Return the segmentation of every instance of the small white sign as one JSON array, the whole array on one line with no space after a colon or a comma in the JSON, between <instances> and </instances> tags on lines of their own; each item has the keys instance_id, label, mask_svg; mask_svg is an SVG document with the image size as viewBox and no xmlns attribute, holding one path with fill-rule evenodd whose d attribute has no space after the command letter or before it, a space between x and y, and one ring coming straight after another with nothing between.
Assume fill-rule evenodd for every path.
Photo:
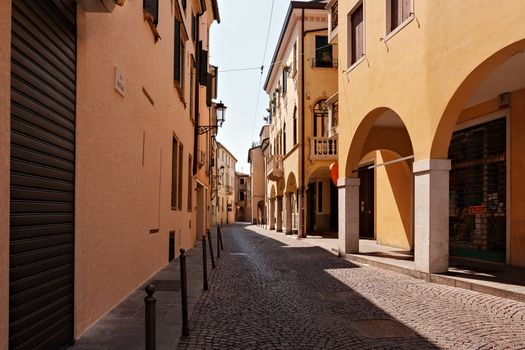
<instances>
[{"instance_id":1,"label":"small white sign","mask_svg":"<svg viewBox=\"0 0 525 350\"><path fill-rule=\"evenodd\" d=\"M115 90L123 96L125 96L125 82L123 74L121 70L117 67L115 67Z\"/></svg>"}]
</instances>

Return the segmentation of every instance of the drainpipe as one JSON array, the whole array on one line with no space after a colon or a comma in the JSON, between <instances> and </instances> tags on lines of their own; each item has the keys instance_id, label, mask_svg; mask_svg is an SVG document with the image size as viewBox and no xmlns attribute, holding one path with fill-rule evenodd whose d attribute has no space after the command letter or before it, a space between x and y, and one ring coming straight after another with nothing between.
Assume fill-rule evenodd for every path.
<instances>
[{"instance_id":1,"label":"drainpipe","mask_svg":"<svg viewBox=\"0 0 525 350\"><path fill-rule=\"evenodd\" d=\"M300 219L298 237L302 238L306 237L305 221L306 217L305 208L305 146L305 111L304 72L305 72L304 65L305 61L304 56L304 42L305 32L304 27L305 19L304 21L305 11L303 7L301 15L301 139L302 147L301 156L300 197Z\"/></svg>"}]
</instances>

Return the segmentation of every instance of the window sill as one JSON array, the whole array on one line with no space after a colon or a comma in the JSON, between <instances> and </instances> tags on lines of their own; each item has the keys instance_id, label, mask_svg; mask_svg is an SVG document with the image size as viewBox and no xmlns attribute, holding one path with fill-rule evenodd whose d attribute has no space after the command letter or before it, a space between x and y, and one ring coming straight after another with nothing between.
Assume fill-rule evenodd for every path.
<instances>
[{"instance_id":1,"label":"window sill","mask_svg":"<svg viewBox=\"0 0 525 350\"><path fill-rule=\"evenodd\" d=\"M384 40L385 44L387 42L405 27L411 22L414 20L415 16L414 14L411 14L408 18L399 25L392 31L385 36Z\"/></svg>"},{"instance_id":2,"label":"window sill","mask_svg":"<svg viewBox=\"0 0 525 350\"><path fill-rule=\"evenodd\" d=\"M366 54L365 54L362 56L348 68L347 69L342 72L346 74L347 74L351 72L352 71L363 62L366 58Z\"/></svg>"}]
</instances>

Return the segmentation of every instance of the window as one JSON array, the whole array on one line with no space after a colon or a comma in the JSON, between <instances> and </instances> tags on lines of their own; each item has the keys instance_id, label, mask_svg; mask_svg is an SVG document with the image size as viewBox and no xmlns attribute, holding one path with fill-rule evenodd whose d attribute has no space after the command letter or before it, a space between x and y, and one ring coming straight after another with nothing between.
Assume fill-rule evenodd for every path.
<instances>
[{"instance_id":1,"label":"window","mask_svg":"<svg viewBox=\"0 0 525 350\"><path fill-rule=\"evenodd\" d=\"M178 160L178 143L177 139L173 136L172 145L172 173L171 196L171 206L172 210L176 210L177 208L177 204L178 176L177 168Z\"/></svg>"},{"instance_id":2,"label":"window","mask_svg":"<svg viewBox=\"0 0 525 350\"><path fill-rule=\"evenodd\" d=\"M240 197L240 201L244 201L245 199L245 193L244 191L240 191L239 196Z\"/></svg>"},{"instance_id":3,"label":"window","mask_svg":"<svg viewBox=\"0 0 525 350\"><path fill-rule=\"evenodd\" d=\"M320 182L318 184L318 189L317 193L318 199L318 212L321 213L323 212L323 184L324 183Z\"/></svg>"},{"instance_id":4,"label":"window","mask_svg":"<svg viewBox=\"0 0 525 350\"><path fill-rule=\"evenodd\" d=\"M241 178L240 180L240 184L243 185L244 183L244 178Z\"/></svg>"},{"instance_id":5,"label":"window","mask_svg":"<svg viewBox=\"0 0 525 350\"><path fill-rule=\"evenodd\" d=\"M389 10L390 14L389 18L387 14L387 17L387 33L389 33L394 30L407 19L410 17L411 11L411 0L387 0L387 11L390 4Z\"/></svg>"},{"instance_id":6,"label":"window","mask_svg":"<svg viewBox=\"0 0 525 350\"><path fill-rule=\"evenodd\" d=\"M192 212L192 203L193 187L192 164L192 157L193 156L189 155L188 162L188 203L187 208L188 212Z\"/></svg>"},{"instance_id":7,"label":"window","mask_svg":"<svg viewBox=\"0 0 525 350\"><path fill-rule=\"evenodd\" d=\"M178 209L182 211L182 185L183 181L182 180L183 160L183 146L179 141L179 148L178 155L179 153L178 162L178 175L179 173L178 180Z\"/></svg>"},{"instance_id":8,"label":"window","mask_svg":"<svg viewBox=\"0 0 525 350\"><path fill-rule=\"evenodd\" d=\"M194 108L195 88L194 86L195 82L195 78L196 70L195 61L193 57L193 55L191 59L190 76L190 101L189 103L190 117L194 119L195 117L194 112Z\"/></svg>"},{"instance_id":9,"label":"window","mask_svg":"<svg viewBox=\"0 0 525 350\"><path fill-rule=\"evenodd\" d=\"M294 107L293 120L293 145L296 145L297 143L297 107Z\"/></svg>"},{"instance_id":10,"label":"window","mask_svg":"<svg viewBox=\"0 0 525 350\"><path fill-rule=\"evenodd\" d=\"M293 54L292 73L295 77L295 74L297 70L298 57L297 56L297 43L294 43L293 50Z\"/></svg>"},{"instance_id":11,"label":"window","mask_svg":"<svg viewBox=\"0 0 525 350\"><path fill-rule=\"evenodd\" d=\"M284 123L283 128L283 153L285 156L287 152L286 141L286 123Z\"/></svg>"},{"instance_id":12,"label":"window","mask_svg":"<svg viewBox=\"0 0 525 350\"><path fill-rule=\"evenodd\" d=\"M181 96L184 96L184 76L185 58L184 60L185 52L185 41L182 34L183 27L181 22L175 18L175 25L174 55L174 80L178 83L180 90Z\"/></svg>"},{"instance_id":13,"label":"window","mask_svg":"<svg viewBox=\"0 0 525 350\"><path fill-rule=\"evenodd\" d=\"M185 11L187 2L186 0L182 0L182 6Z\"/></svg>"},{"instance_id":14,"label":"window","mask_svg":"<svg viewBox=\"0 0 525 350\"><path fill-rule=\"evenodd\" d=\"M351 52L349 53L350 61L350 65L356 63L364 54L364 20L363 5L362 3L348 16L350 17L349 24L350 22L349 31L350 31L349 36L351 39L351 45L349 45Z\"/></svg>"},{"instance_id":15,"label":"window","mask_svg":"<svg viewBox=\"0 0 525 350\"><path fill-rule=\"evenodd\" d=\"M282 92L283 96L286 95L287 89L288 70L288 69L290 69L285 67L283 70L282 77Z\"/></svg>"},{"instance_id":16,"label":"window","mask_svg":"<svg viewBox=\"0 0 525 350\"><path fill-rule=\"evenodd\" d=\"M328 42L328 36L315 36L315 40L316 50L315 58L314 67L333 67L332 46Z\"/></svg>"},{"instance_id":17,"label":"window","mask_svg":"<svg viewBox=\"0 0 525 350\"><path fill-rule=\"evenodd\" d=\"M328 136L328 132L327 128L328 122L328 111L327 106L325 100L320 100L315 104L314 109L314 137L323 137Z\"/></svg>"},{"instance_id":18,"label":"window","mask_svg":"<svg viewBox=\"0 0 525 350\"><path fill-rule=\"evenodd\" d=\"M191 31L192 39L195 43L196 37L197 27L198 21L198 17L193 14L195 13L192 13L191 22Z\"/></svg>"},{"instance_id":19,"label":"window","mask_svg":"<svg viewBox=\"0 0 525 350\"><path fill-rule=\"evenodd\" d=\"M143 3L143 8L145 12L149 15L148 18L156 27L158 24L158 0L144 0Z\"/></svg>"}]
</instances>

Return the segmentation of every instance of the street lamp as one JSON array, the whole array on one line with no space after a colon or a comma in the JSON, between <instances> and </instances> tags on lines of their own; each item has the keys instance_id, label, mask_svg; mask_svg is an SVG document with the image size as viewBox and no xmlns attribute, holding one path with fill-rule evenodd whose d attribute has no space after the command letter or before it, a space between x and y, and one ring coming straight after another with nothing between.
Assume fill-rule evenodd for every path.
<instances>
[{"instance_id":1,"label":"street lamp","mask_svg":"<svg viewBox=\"0 0 525 350\"><path fill-rule=\"evenodd\" d=\"M228 108L223 104L221 100L219 103L215 103L214 106L216 113L217 116L216 125L200 125L196 128L198 128L198 135L200 135L209 132L209 131L214 129L218 129L218 127L222 127L222 125L225 121L225 110Z\"/></svg>"}]
</instances>

